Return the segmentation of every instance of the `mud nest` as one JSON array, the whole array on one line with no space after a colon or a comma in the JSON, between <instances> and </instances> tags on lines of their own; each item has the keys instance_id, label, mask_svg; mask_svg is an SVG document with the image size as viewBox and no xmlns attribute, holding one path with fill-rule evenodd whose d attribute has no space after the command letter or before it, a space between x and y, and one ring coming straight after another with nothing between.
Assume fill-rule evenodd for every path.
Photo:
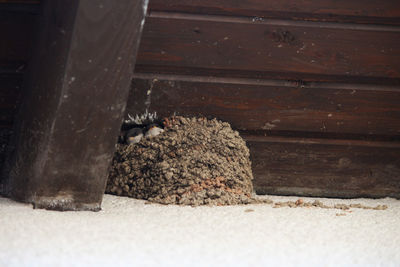
<instances>
[{"instance_id":1,"label":"mud nest","mask_svg":"<svg viewBox=\"0 0 400 267\"><path fill-rule=\"evenodd\" d=\"M253 193L251 163L249 157L249 150L237 131L232 130L229 124L215 119L174 117L163 120L164 132L154 137L143 138L139 143L127 145L119 144L113 160L112 166L107 185L106 192L122 196L127 196L164 204L203 205L227 205L252 203L252 197Z\"/></svg>"}]
</instances>

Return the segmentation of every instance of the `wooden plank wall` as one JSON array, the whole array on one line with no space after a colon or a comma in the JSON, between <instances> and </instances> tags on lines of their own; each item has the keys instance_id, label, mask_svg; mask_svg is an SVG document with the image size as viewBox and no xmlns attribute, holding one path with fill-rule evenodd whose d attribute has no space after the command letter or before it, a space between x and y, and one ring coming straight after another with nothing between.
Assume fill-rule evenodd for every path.
<instances>
[{"instance_id":1,"label":"wooden plank wall","mask_svg":"<svg viewBox=\"0 0 400 267\"><path fill-rule=\"evenodd\" d=\"M35 0L0 0L0 34L1 38L0 47L0 172L4 162L7 146L12 135L12 131L14 119L22 92L21 91L25 69L31 56L31 48L35 34L35 24L37 15L39 11L39 1ZM0 193L1 187L2 176L0 176Z\"/></svg>"},{"instance_id":2,"label":"wooden plank wall","mask_svg":"<svg viewBox=\"0 0 400 267\"><path fill-rule=\"evenodd\" d=\"M261 194L266 193L345 197L368 196L400 196L400 2L395 0L313 0L309 1L237 0L151 0L145 26L128 108L129 114L137 114L149 110L165 116L175 113L183 115L203 115L229 121L245 138L251 150L256 191Z\"/></svg>"},{"instance_id":3,"label":"wooden plank wall","mask_svg":"<svg viewBox=\"0 0 400 267\"><path fill-rule=\"evenodd\" d=\"M305 1L241 0L151 0L137 62L128 108L129 114L139 114L146 110L157 111L162 117L175 113L183 115L203 115L229 121L245 138L251 151L257 193L267 193L346 197L363 196L400 196L400 2L396 0L309 0ZM29 60L35 20L39 1L0 0L0 35L8 37L0 45L0 130L8 133L12 124L19 97L24 68ZM1 138L2 148L7 138Z\"/></svg>"},{"instance_id":4,"label":"wooden plank wall","mask_svg":"<svg viewBox=\"0 0 400 267\"><path fill-rule=\"evenodd\" d=\"M24 71L31 55L31 47L33 42L35 21L38 10L38 1L10 1L0 0L0 35L3 39L0 43L0 108L1 112L0 119L0 128L6 128L11 126L13 122L13 118L19 94Z\"/></svg>"}]
</instances>

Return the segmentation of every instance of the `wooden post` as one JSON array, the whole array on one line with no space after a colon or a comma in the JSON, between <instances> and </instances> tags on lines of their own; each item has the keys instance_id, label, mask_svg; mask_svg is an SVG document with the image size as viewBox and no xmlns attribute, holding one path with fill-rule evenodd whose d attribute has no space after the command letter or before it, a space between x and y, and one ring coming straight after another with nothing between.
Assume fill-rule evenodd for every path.
<instances>
[{"instance_id":1,"label":"wooden post","mask_svg":"<svg viewBox=\"0 0 400 267\"><path fill-rule=\"evenodd\" d=\"M115 0L111 1L89 0L48 0L43 2L37 43L24 88L24 95L16 124L15 150L9 161L10 169L8 189L14 199L33 203L36 208L63 210L99 210L105 188L110 162L112 158L128 95L148 0Z\"/></svg>"}]
</instances>

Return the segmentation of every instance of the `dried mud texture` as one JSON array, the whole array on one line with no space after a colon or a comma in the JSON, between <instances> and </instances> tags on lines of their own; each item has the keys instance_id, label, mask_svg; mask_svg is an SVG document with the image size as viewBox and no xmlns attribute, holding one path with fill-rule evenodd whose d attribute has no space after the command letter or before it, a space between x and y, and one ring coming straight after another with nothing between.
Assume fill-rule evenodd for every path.
<instances>
[{"instance_id":1,"label":"dried mud texture","mask_svg":"<svg viewBox=\"0 0 400 267\"><path fill-rule=\"evenodd\" d=\"M113 160L112 166L107 185L106 192L122 196L127 196L163 204L204 205L223 205L246 204L257 202L251 197L253 193L251 163L249 157L249 151L244 140L240 137L238 132L233 130L228 123L219 121L215 119L211 120L200 118L172 117L164 120L164 132L155 137L142 139L139 143L130 145L119 144Z\"/></svg>"}]
</instances>

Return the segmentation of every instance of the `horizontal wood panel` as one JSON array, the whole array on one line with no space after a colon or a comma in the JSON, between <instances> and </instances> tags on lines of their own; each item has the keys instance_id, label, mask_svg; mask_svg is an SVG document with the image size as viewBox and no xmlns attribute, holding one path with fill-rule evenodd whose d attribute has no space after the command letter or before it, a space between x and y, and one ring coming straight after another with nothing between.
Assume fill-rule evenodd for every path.
<instances>
[{"instance_id":1,"label":"horizontal wood panel","mask_svg":"<svg viewBox=\"0 0 400 267\"><path fill-rule=\"evenodd\" d=\"M2 1L0 5L0 36L2 36L2 40L0 43L0 128L11 128L13 124L16 111L20 95L23 78L23 73L26 68L28 60L30 59L35 29L36 15L30 12L34 9L24 8L23 4L37 4L37 1ZM29 11L28 13L24 11Z\"/></svg>"},{"instance_id":2,"label":"horizontal wood panel","mask_svg":"<svg viewBox=\"0 0 400 267\"><path fill-rule=\"evenodd\" d=\"M0 13L0 35L2 40L0 43L0 66L6 65L13 64L13 62L26 62L30 58L34 35L35 27L36 16L32 14L6 13L7 14Z\"/></svg>"},{"instance_id":3,"label":"horizontal wood panel","mask_svg":"<svg viewBox=\"0 0 400 267\"><path fill-rule=\"evenodd\" d=\"M0 14L3 13L3 14L13 12L11 13L18 14L22 13L27 14L38 14L40 11L40 5L37 3L32 2L22 3L1 3L0 1Z\"/></svg>"},{"instance_id":4,"label":"horizontal wood panel","mask_svg":"<svg viewBox=\"0 0 400 267\"><path fill-rule=\"evenodd\" d=\"M0 127L0 170L2 170L4 165L4 162L6 158L7 154L7 151L11 148L9 147L8 146L9 142L13 133L11 129L5 129ZM1 185L1 180L4 178L1 175L0 177L0 183Z\"/></svg>"},{"instance_id":5,"label":"horizontal wood panel","mask_svg":"<svg viewBox=\"0 0 400 267\"><path fill-rule=\"evenodd\" d=\"M306 196L352 197L381 197L390 196L400 198L400 143L373 143L357 141L343 141L339 142L320 140L289 139L279 138L244 136L251 152L253 174L255 178L254 183L255 190L260 194L286 194Z\"/></svg>"},{"instance_id":6,"label":"horizontal wood panel","mask_svg":"<svg viewBox=\"0 0 400 267\"><path fill-rule=\"evenodd\" d=\"M151 0L149 6L150 11L160 11L183 12L206 14L233 15L272 18L286 18L300 20L340 21L343 22L400 24L400 2L396 0L299 0L295 1L291 0L221 0L217 1L213 0L184 0L180 1L172 0Z\"/></svg>"},{"instance_id":7,"label":"horizontal wood panel","mask_svg":"<svg viewBox=\"0 0 400 267\"><path fill-rule=\"evenodd\" d=\"M184 68L188 71L192 68L198 68L209 69L211 73L217 71L231 72L232 76L238 72L254 72L257 77L257 72L269 73L269 78L285 76L295 78L301 76L305 80L319 76L321 80L338 80L338 76L342 76L348 81L363 82L363 77L379 79L388 78L399 81L400 75L400 31L382 31L326 28L314 27L312 22L304 23L300 26L290 25L283 25L221 21L213 21L193 20L189 17L181 18L171 18L149 17L146 21L139 52L137 64L142 65L161 67L165 69L177 67Z\"/></svg>"},{"instance_id":8,"label":"horizontal wood panel","mask_svg":"<svg viewBox=\"0 0 400 267\"><path fill-rule=\"evenodd\" d=\"M190 76L214 77L230 79L242 78L256 80L279 80L302 84L308 84L316 82L320 82L339 83L343 84L347 83L351 84L358 83L367 86L371 85L399 87L400 85L400 79L396 79L385 77L369 77L363 76L358 79L355 77L339 75L328 75L310 74L287 72L273 72L251 71L236 70L203 68L193 67L161 66L163 65L149 65L135 64L135 73L146 75L162 75L181 76L185 75Z\"/></svg>"},{"instance_id":9,"label":"horizontal wood panel","mask_svg":"<svg viewBox=\"0 0 400 267\"><path fill-rule=\"evenodd\" d=\"M230 122L234 128L241 130L281 131L335 133L341 133L400 136L400 88L396 91L386 91L381 87L359 87L353 86L354 89L338 89L327 84L303 86L277 81L263 82L246 79L240 79L232 80L220 78L210 82L197 77L182 77L154 75L154 79L137 74L133 82L131 95L126 110L133 115L146 109L157 112L161 116L169 116L175 112L182 115L201 115L209 117L216 117L222 120Z\"/></svg>"},{"instance_id":10,"label":"horizontal wood panel","mask_svg":"<svg viewBox=\"0 0 400 267\"><path fill-rule=\"evenodd\" d=\"M38 4L41 2L38 0L0 0L0 4Z\"/></svg>"},{"instance_id":11,"label":"horizontal wood panel","mask_svg":"<svg viewBox=\"0 0 400 267\"><path fill-rule=\"evenodd\" d=\"M14 118L19 100L21 92L22 80L22 74L14 73L16 74L0 74L0 128L4 128L11 127L13 123Z\"/></svg>"}]
</instances>

